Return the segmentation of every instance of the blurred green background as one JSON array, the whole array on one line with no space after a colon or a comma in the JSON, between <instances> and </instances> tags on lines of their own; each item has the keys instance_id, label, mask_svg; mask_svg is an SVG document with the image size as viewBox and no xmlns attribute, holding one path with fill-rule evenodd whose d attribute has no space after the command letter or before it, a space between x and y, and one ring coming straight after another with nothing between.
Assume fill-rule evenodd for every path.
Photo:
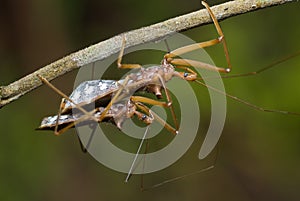
<instances>
[{"instance_id":1,"label":"blurred green background","mask_svg":"<svg viewBox=\"0 0 300 201\"><path fill-rule=\"evenodd\" d=\"M89 155L81 153L73 129L57 138L50 132L42 132L33 130L39 125L41 118L48 114L55 114L61 99L47 87L43 86L1 109L0 114L1 135L0 156L0 200L9 200L153 200L299 200L300 168L300 130L299 117L272 113L262 113L232 100L228 100L227 120L222 137L215 151L204 162L196 158L205 133L205 126L209 121L209 116L200 123L199 139L195 141L190 151L180 160L169 168L157 173L146 175L144 179L144 186L153 184L215 164L215 168L209 171L179 180L145 192L139 191L140 183L140 176L133 176L129 183L124 184L125 175L111 170L101 165ZM77 0L67 1L50 0L38 1L2 1L0 3L0 85L6 85L70 53L123 32L151 24L201 8L200 1L191 0L139 1L130 0L90 1ZM270 8L230 18L220 23L226 36L233 67L233 73L239 73L253 71L265 66L281 58L292 54L299 50L299 36L300 2ZM300 58L294 58L260 75L249 77L243 77L224 80L227 92L263 107L280 109L300 112L299 104L300 96L299 88ZM216 37L215 29L211 24L184 32L184 34L196 41L202 41ZM63 91L71 93L76 73L72 72L52 82ZM207 49L218 66L226 64L221 46ZM135 60L141 63L149 59L146 55ZM210 5L222 3L217 1L208 1ZM153 59L158 63L162 57Z\"/></svg>"}]
</instances>

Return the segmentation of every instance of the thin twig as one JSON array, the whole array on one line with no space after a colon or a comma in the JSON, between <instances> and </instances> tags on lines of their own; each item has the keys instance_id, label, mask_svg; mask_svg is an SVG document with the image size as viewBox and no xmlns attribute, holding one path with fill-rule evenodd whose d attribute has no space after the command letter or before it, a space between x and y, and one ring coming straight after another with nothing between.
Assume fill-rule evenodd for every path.
<instances>
[{"instance_id":1,"label":"thin twig","mask_svg":"<svg viewBox=\"0 0 300 201\"><path fill-rule=\"evenodd\" d=\"M39 69L36 71L6 86L0 86L0 108L17 99L21 96L43 84L36 75L38 74L50 81L68 72L94 62L98 60L102 60L120 51L122 42L122 35L116 35L116 36L71 54L48 65ZM153 41L158 41L171 35L178 32L206 24L211 23L210 17L205 9L201 9L201 10L170 19L159 23L124 33L126 38L126 48ZM211 8L213 12L220 21L229 17L253 11L264 8L282 4L289 2L298 1L296 0L237 0L224 3Z\"/></svg>"}]
</instances>

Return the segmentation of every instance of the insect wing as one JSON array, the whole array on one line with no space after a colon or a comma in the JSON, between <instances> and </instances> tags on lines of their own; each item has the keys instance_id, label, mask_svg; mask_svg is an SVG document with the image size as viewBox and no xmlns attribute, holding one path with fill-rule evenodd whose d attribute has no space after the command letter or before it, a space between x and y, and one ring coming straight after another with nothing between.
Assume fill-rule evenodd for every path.
<instances>
[{"instance_id":1,"label":"insect wing","mask_svg":"<svg viewBox=\"0 0 300 201\"><path fill-rule=\"evenodd\" d=\"M92 80L90 81L86 81L81 83L72 93L69 98L77 104L80 105L84 105L98 101L99 104L96 106L101 106L101 100L102 98L104 103L102 103L104 106L107 101L104 101L105 97L109 102L110 98L110 95L115 91L118 89L118 83L114 80ZM64 113L69 109L75 107L74 104L67 100L66 100L64 108L63 107L62 113Z\"/></svg>"},{"instance_id":2,"label":"insect wing","mask_svg":"<svg viewBox=\"0 0 300 201\"><path fill-rule=\"evenodd\" d=\"M57 119L57 115L53 116L50 116L46 117L42 120L41 125L36 129L41 130L54 130L56 123ZM64 126L75 121L79 118L74 115L74 117L72 114L68 114L66 115L62 115L59 117L58 124L60 127L63 126Z\"/></svg>"}]
</instances>

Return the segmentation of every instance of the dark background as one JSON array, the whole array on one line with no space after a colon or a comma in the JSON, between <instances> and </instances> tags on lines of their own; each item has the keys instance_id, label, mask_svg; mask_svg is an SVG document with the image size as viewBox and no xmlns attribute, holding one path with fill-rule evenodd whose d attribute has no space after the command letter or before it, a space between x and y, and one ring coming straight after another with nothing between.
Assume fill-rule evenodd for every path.
<instances>
[{"instance_id":1,"label":"dark background","mask_svg":"<svg viewBox=\"0 0 300 201\"><path fill-rule=\"evenodd\" d=\"M198 139L191 150L183 159L164 171L144 176L144 185L158 182L203 168L208 164L215 164L215 169L144 192L139 191L140 177L135 175L128 184L123 183L125 175L111 170L101 165L89 155L81 153L73 129L58 138L50 132L33 131L39 124L42 117L56 112L61 99L47 87L43 86L1 109L0 114L1 136L0 153L0 200L7 200L158 200L299 200L300 135L299 116L293 116L260 112L232 100L228 100L227 120L222 137L216 150L205 162L199 162L197 155L202 141ZM6 85L70 53L123 32L165 20L169 18L190 12L201 8L200 1L191 0L139 1L130 0L90 1L77 0L67 1L50 0L38 1L7 1L1 0L0 8L0 85ZM281 58L292 54L299 50L299 34L300 3L296 2L234 17L221 22L222 28L226 36L233 67L233 73L250 72L265 66ZM299 103L300 97L299 88L300 58L294 58L260 75L224 80L227 92L261 106L300 112ZM182 32L195 41L202 41L216 37L212 24ZM52 82L66 93L71 93L76 72L72 72ZM224 65L223 51L220 47L207 49L217 65ZM142 62L149 58L145 57L135 59ZM200 129L199 136L204 134L206 129ZM210 6L221 2L211 1ZM158 63L161 58L154 58Z\"/></svg>"}]
</instances>

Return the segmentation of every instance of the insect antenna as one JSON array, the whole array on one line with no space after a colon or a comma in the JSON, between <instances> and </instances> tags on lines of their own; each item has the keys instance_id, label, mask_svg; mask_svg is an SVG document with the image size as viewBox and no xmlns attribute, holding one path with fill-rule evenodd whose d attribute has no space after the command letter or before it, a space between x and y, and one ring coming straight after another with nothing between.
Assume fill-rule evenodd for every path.
<instances>
[{"instance_id":1,"label":"insect antenna","mask_svg":"<svg viewBox=\"0 0 300 201\"><path fill-rule=\"evenodd\" d=\"M201 85L216 92L226 96L229 98L241 103L250 107L256 110L266 112L278 113L291 115L295 115L300 116L300 113L296 112L287 111L285 110L269 109L262 107L259 106L251 103L235 96L229 94L223 91L211 86L204 83L198 80L196 80L194 81Z\"/></svg>"},{"instance_id":2,"label":"insect antenna","mask_svg":"<svg viewBox=\"0 0 300 201\"><path fill-rule=\"evenodd\" d=\"M278 65L296 57L300 55L300 51L298 51L290 55L284 57L271 63L268 65L255 71L248 72L244 73L237 74L225 75L221 75L218 77L207 77L199 78L199 80L208 79L219 79L220 77L223 78L232 78L243 77L247 77L257 75L268 70L273 68L278 67Z\"/></svg>"},{"instance_id":3,"label":"insect antenna","mask_svg":"<svg viewBox=\"0 0 300 201\"><path fill-rule=\"evenodd\" d=\"M231 75L225 75L220 77L224 78L241 77L243 77L255 75L259 74L265 71L275 67L279 64L284 63L284 62L289 60L300 55L300 51L297 51L297 52L293 54L282 58L262 68L256 71L246 73Z\"/></svg>"}]
</instances>

